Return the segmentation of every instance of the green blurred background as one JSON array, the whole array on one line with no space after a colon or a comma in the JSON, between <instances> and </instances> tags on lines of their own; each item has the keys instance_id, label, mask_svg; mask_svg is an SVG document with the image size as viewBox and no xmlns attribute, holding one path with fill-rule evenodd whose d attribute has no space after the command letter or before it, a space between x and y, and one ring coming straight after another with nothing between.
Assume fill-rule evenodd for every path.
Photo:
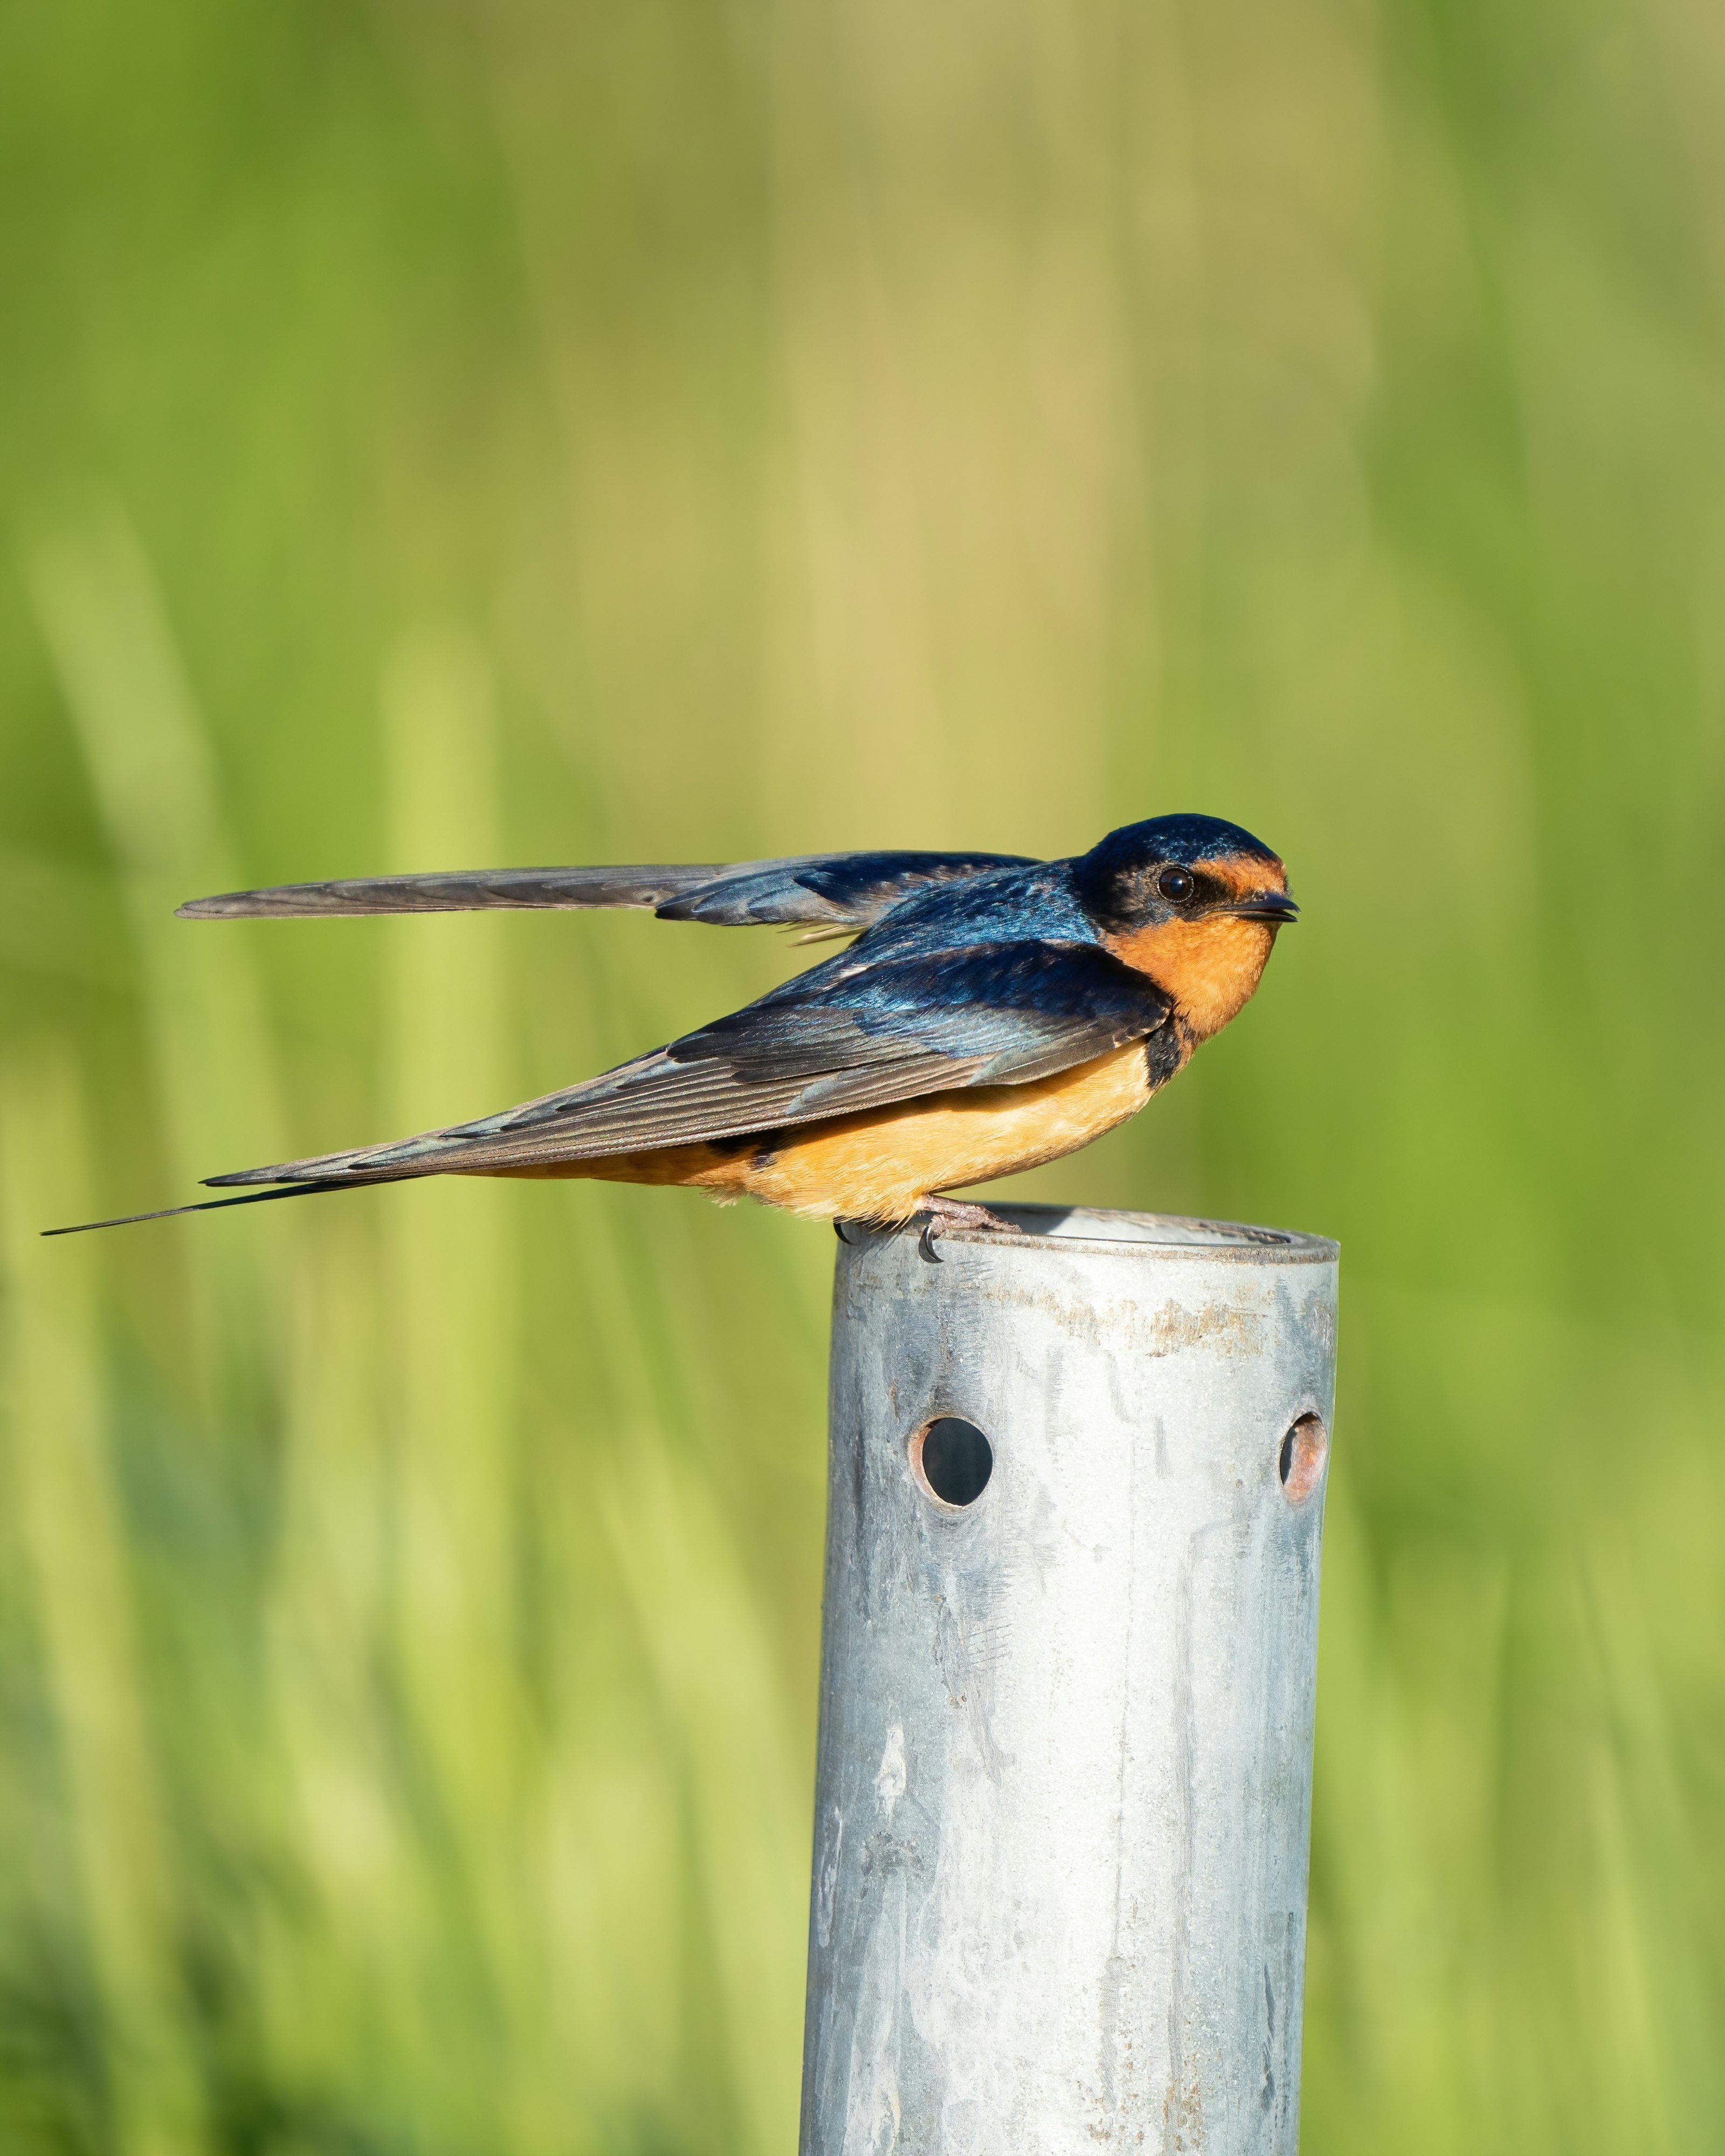
<instances>
[{"instance_id":1,"label":"green blurred background","mask_svg":"<svg viewBox=\"0 0 1725 2156\"><path fill-rule=\"evenodd\" d=\"M775 937L562 916L187 927L171 906L235 882L500 863L723 858L876 844L1074 851L1123 820L1190 807L1240 819L1284 850L1306 910L1251 1009L1137 1125L1029 1182L1038 1194L1286 1223L1343 1240L1343 1379L1325 1580L1306 2062L1308 2152L1640 2152L1725 2148L1725 1378L1719 1334L1725 622L1725 23L1707 0L13 0L0 8L0 1132L7 1342L0 1526L0 2144L10 2156L765 2156L794 2146L822 1520L826 1231L677 1194L437 1184L41 1244L40 1226L189 1197L198 1176L471 1115L572 1080L736 1004L799 962Z\"/></svg>"}]
</instances>

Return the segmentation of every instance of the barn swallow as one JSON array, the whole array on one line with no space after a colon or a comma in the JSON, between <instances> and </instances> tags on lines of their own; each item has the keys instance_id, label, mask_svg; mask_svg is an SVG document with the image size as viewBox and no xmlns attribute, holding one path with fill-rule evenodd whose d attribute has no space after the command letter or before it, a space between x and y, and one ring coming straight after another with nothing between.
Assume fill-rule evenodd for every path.
<instances>
[{"instance_id":1,"label":"barn swallow","mask_svg":"<svg viewBox=\"0 0 1725 2156\"><path fill-rule=\"evenodd\" d=\"M1122 827L1081 856L1050 860L989 853L858 852L721 866L581 868L398 876L269 888L198 900L179 908L182 918L295 917L513 908L636 907L666 921L800 926L809 940L855 937L847 947L743 1008L590 1080L505 1111L399 1141L213 1177L206 1187L263 1186L173 1213L444 1173L590 1179L701 1188L725 1204L745 1195L805 1216L893 1227L922 1214L925 1255L942 1224L1012 1230L1013 1223L945 1194L1073 1152L1135 1114L1253 995L1280 927L1296 917L1281 860L1241 827L1206 816L1177 814Z\"/></svg>"}]
</instances>

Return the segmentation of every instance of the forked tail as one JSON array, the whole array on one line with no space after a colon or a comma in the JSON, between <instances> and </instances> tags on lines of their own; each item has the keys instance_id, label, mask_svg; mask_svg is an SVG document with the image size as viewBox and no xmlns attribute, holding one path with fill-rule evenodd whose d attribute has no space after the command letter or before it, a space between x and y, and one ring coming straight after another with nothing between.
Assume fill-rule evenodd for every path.
<instances>
[{"instance_id":1,"label":"forked tail","mask_svg":"<svg viewBox=\"0 0 1725 2156\"><path fill-rule=\"evenodd\" d=\"M368 1178L341 1178L300 1183L266 1189L249 1191L238 1196L204 1201L93 1222L72 1224L42 1231L43 1237L53 1237L145 1222L216 1209L352 1188L371 1187L373 1183L403 1179L398 1178L378 1177Z\"/></svg>"}]
</instances>

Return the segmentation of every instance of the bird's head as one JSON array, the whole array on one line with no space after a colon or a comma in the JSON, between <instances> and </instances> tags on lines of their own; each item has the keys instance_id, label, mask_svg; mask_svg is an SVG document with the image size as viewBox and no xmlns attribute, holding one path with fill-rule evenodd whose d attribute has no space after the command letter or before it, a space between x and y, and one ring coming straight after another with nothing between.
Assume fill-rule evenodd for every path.
<instances>
[{"instance_id":1,"label":"bird's head","mask_svg":"<svg viewBox=\"0 0 1725 2156\"><path fill-rule=\"evenodd\" d=\"M1192 1034L1201 1041L1225 1025L1254 993L1279 928L1297 916L1282 862L1267 846L1237 825L1199 814L1176 814L1144 821L1115 830L1074 864L1078 895L1109 950L1170 995Z\"/></svg>"}]
</instances>

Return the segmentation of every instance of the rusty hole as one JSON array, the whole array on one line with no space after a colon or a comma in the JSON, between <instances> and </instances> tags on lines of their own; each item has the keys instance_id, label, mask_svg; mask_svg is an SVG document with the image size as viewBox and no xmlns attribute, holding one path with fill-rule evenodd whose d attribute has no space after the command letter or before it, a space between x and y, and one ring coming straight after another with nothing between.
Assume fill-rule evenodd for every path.
<instances>
[{"instance_id":1,"label":"rusty hole","mask_svg":"<svg viewBox=\"0 0 1725 2156\"><path fill-rule=\"evenodd\" d=\"M961 1509L974 1503L988 1484L993 1465L993 1449L987 1437L975 1424L955 1416L942 1416L928 1423L911 1440L910 1457L913 1472L927 1492L944 1506Z\"/></svg>"},{"instance_id":2,"label":"rusty hole","mask_svg":"<svg viewBox=\"0 0 1725 2156\"><path fill-rule=\"evenodd\" d=\"M1322 1419L1313 1412L1299 1417L1283 1436L1279 1459L1279 1476L1289 1502L1301 1503L1314 1491L1323 1475L1327 1458L1328 1435Z\"/></svg>"}]
</instances>

